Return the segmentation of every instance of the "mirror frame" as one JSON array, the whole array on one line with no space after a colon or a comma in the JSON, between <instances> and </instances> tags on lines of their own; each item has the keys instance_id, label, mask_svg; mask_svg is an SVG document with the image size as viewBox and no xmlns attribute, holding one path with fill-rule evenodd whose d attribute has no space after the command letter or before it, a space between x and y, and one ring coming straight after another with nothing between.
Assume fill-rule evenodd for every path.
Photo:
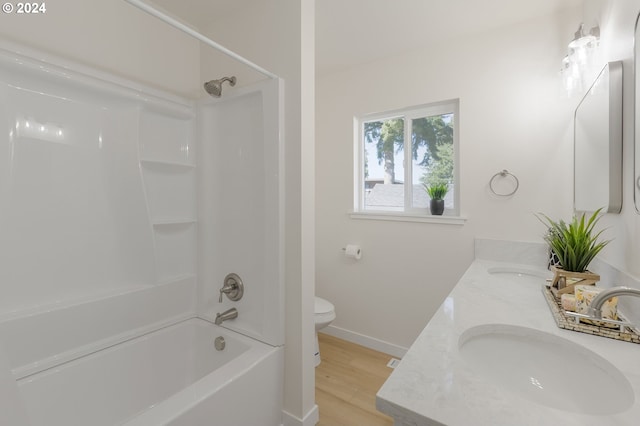
<instances>
[{"instance_id":1,"label":"mirror frame","mask_svg":"<svg viewBox=\"0 0 640 426\"><path fill-rule=\"evenodd\" d=\"M633 115L634 119L634 134L633 138L634 142L634 180L633 185L634 191L634 202L636 213L640 214L640 115L640 74L639 70L640 64L640 30L639 26L640 22L640 12L636 19L634 34L634 44L633 48L634 60L634 109Z\"/></svg>"},{"instance_id":2,"label":"mirror frame","mask_svg":"<svg viewBox=\"0 0 640 426\"><path fill-rule=\"evenodd\" d=\"M623 95L623 61L614 61L606 64L601 71L576 108L574 115L574 211L595 211L598 207L603 207L603 212L610 213L620 213L622 208L623 191L622 186L622 163ZM608 158L606 159L608 167L608 198L606 206L596 206L591 210L576 209L576 188L579 183L576 175L577 169L576 165L578 142L576 129L578 112L582 104L588 100L590 94L600 79L608 71L608 103L607 107L608 115L607 128L608 142Z\"/></svg>"}]
</instances>

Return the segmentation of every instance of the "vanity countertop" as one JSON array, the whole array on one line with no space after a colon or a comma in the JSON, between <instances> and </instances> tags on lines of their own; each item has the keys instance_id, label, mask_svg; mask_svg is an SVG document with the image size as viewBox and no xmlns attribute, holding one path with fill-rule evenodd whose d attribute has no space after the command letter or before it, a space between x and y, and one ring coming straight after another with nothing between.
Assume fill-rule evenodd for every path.
<instances>
[{"instance_id":1,"label":"vanity countertop","mask_svg":"<svg viewBox=\"0 0 640 426\"><path fill-rule=\"evenodd\" d=\"M376 408L394 418L396 426L413 425L476 425L507 426L520 425L638 425L640 421L640 345L557 328L542 292L545 279L527 275L520 279L488 273L500 268L535 271L539 274L547 271L529 266L483 260L475 260L445 300L377 394ZM467 329L481 324L503 324L527 327L552 334L583 346L609 361L627 378L633 390L634 404L625 411L610 415L591 415L567 411L539 404L519 396L474 373L458 351L460 335ZM598 404L598 383L593 383L593 389L574 389L586 398ZM571 359L557 361L566 364L566 380L570 382L574 375L590 374L585 371L573 371Z\"/></svg>"}]
</instances>

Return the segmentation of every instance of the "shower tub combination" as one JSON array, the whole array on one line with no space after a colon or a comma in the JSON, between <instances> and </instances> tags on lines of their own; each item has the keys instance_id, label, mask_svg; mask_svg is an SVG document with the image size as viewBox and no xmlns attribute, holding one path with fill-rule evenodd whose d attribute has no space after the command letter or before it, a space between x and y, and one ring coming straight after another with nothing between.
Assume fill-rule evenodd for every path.
<instances>
[{"instance_id":1,"label":"shower tub combination","mask_svg":"<svg viewBox=\"0 0 640 426\"><path fill-rule=\"evenodd\" d=\"M228 426L243 425L275 425L280 423L280 402L272 386L282 375L282 349L270 346L199 319L195 318L162 329L83 357L55 368L20 379L17 384L32 426L58 426L81 425L101 426L124 425L130 426L173 425L177 426L212 425ZM217 350L214 343L219 336L225 340L225 349Z\"/></svg>"},{"instance_id":2,"label":"shower tub combination","mask_svg":"<svg viewBox=\"0 0 640 426\"><path fill-rule=\"evenodd\" d=\"M281 82L273 79L234 90L217 99L203 93L203 100L185 99L36 52L2 43L0 50L0 229L0 278L3 294L0 304L0 391L19 406L9 408L0 397L0 413L20 412L11 426L127 425L132 426L159 426L163 425L272 426L281 425L284 366L284 308L282 246L282 209ZM224 275L237 272L246 283L243 300L217 302ZM233 307L238 309L239 317L216 326L215 314ZM210 81L204 89L216 97L221 91ZM230 177L244 190L229 186ZM242 214L226 209L231 202Z\"/></svg>"}]
</instances>

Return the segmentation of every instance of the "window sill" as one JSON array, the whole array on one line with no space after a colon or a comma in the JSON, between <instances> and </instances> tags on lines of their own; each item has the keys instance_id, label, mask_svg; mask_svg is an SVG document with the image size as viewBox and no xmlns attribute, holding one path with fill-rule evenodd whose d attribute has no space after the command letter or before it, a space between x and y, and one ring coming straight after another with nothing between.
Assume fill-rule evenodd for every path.
<instances>
[{"instance_id":1,"label":"window sill","mask_svg":"<svg viewBox=\"0 0 640 426\"><path fill-rule=\"evenodd\" d=\"M464 225L467 219L466 217L458 216L452 216L444 215L440 216L432 215L424 215L405 213L377 212L355 212L351 211L349 215L351 219L378 220L389 221L410 222L433 223L448 225Z\"/></svg>"}]
</instances>

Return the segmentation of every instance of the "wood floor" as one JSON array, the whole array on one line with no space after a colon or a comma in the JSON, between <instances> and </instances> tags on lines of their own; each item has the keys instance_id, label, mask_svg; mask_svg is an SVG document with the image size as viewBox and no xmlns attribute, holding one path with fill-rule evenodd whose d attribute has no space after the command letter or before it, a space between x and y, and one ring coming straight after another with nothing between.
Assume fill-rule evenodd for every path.
<instances>
[{"instance_id":1,"label":"wood floor","mask_svg":"<svg viewBox=\"0 0 640 426\"><path fill-rule=\"evenodd\" d=\"M375 396L378 390L393 370L386 365L392 357L386 354L369 349L319 332L319 342L322 361L315 371L316 387L316 402L319 408L319 422L316 426L390 426L394 424L391 418L377 411L375 407Z\"/></svg>"}]
</instances>

